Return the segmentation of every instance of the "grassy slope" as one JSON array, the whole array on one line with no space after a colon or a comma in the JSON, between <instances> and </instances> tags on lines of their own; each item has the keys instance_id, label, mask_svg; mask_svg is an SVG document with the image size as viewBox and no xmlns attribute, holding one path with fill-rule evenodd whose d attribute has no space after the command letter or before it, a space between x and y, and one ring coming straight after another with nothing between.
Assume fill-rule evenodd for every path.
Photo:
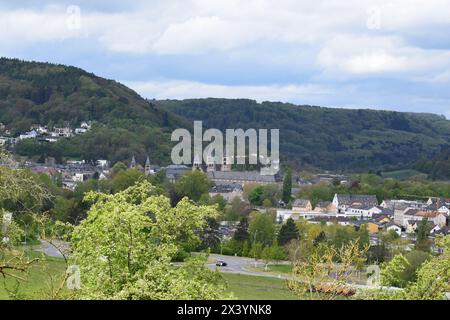
<instances>
[{"instance_id":1,"label":"grassy slope","mask_svg":"<svg viewBox=\"0 0 450 320\"><path fill-rule=\"evenodd\" d=\"M228 285L228 292L233 293L236 299L241 300L293 300L297 298L287 289L285 280L281 279L266 277L262 277L234 274L224 273L223 275Z\"/></svg>"},{"instance_id":2,"label":"grassy slope","mask_svg":"<svg viewBox=\"0 0 450 320\"><path fill-rule=\"evenodd\" d=\"M227 293L233 293L234 297L239 300L251 299L256 300L291 300L296 298L287 288L284 280L275 278L250 276L234 274L223 274L224 278L228 285ZM62 259L56 258L45 258L45 261L32 267L26 281L20 285L19 294L18 299L46 299L50 284L50 275L58 277L64 273L65 269L65 265ZM0 287L0 300L10 299L1 282ZM9 280L6 285L10 288L14 286L15 281ZM32 252L30 256L37 257L42 257L40 254Z\"/></svg>"}]
</instances>

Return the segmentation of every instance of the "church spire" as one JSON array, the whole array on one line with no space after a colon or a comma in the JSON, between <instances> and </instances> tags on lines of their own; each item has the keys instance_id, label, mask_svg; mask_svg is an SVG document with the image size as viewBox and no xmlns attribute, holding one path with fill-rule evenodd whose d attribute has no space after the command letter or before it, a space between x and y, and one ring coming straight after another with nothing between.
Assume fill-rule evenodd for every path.
<instances>
[{"instance_id":1,"label":"church spire","mask_svg":"<svg viewBox=\"0 0 450 320\"><path fill-rule=\"evenodd\" d=\"M136 160L134 154L133 156L130 164L130 168L131 168L133 169L137 167L137 165Z\"/></svg>"},{"instance_id":2,"label":"church spire","mask_svg":"<svg viewBox=\"0 0 450 320\"><path fill-rule=\"evenodd\" d=\"M151 170L151 165L149 157L147 155L147 159L146 159L144 171L146 175L149 175L154 173L152 169Z\"/></svg>"}]
</instances>

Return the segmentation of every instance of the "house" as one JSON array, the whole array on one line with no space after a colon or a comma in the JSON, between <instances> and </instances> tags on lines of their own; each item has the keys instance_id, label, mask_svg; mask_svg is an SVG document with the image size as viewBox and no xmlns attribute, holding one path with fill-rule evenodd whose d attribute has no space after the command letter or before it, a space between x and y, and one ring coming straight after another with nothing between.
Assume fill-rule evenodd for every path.
<instances>
[{"instance_id":1,"label":"house","mask_svg":"<svg viewBox=\"0 0 450 320\"><path fill-rule=\"evenodd\" d=\"M421 217L423 219L428 217L428 221L430 221L439 226L446 226L447 224L447 215L448 214L437 211L421 211L416 214L417 217Z\"/></svg>"},{"instance_id":2,"label":"house","mask_svg":"<svg viewBox=\"0 0 450 320\"><path fill-rule=\"evenodd\" d=\"M422 208L427 205L425 203L420 201L400 200L384 200L380 205L381 207L393 210L393 211L400 210L404 210L407 208L418 208L418 209Z\"/></svg>"},{"instance_id":3,"label":"house","mask_svg":"<svg viewBox=\"0 0 450 320\"><path fill-rule=\"evenodd\" d=\"M351 195L335 194L332 203L332 210L339 214L345 214L345 211L351 206L357 206L355 205L364 206L369 206L373 207L378 206L378 202L376 196L372 195Z\"/></svg>"},{"instance_id":4,"label":"house","mask_svg":"<svg viewBox=\"0 0 450 320\"><path fill-rule=\"evenodd\" d=\"M184 165L170 165L165 168L164 169L166 174L166 178L171 182L174 183L186 173L192 170L188 167Z\"/></svg>"},{"instance_id":5,"label":"house","mask_svg":"<svg viewBox=\"0 0 450 320\"><path fill-rule=\"evenodd\" d=\"M353 204L346 209L345 214L347 216L356 217L362 219L367 219L372 218L373 215L382 213L383 210L382 210L376 206L359 204Z\"/></svg>"},{"instance_id":6,"label":"house","mask_svg":"<svg viewBox=\"0 0 450 320\"><path fill-rule=\"evenodd\" d=\"M109 161L107 160L99 159L101 160L97 160L96 163L97 167L104 168L109 168Z\"/></svg>"},{"instance_id":7,"label":"house","mask_svg":"<svg viewBox=\"0 0 450 320\"><path fill-rule=\"evenodd\" d=\"M260 184L274 184L280 182L279 176L273 175L263 175L258 171L208 171L207 174L210 180L216 183L238 183L243 186L247 184L255 183Z\"/></svg>"},{"instance_id":8,"label":"house","mask_svg":"<svg viewBox=\"0 0 450 320\"><path fill-rule=\"evenodd\" d=\"M289 219L290 218L292 218L294 220L298 220L300 216L297 214L292 210L277 210L276 221L282 223L283 223Z\"/></svg>"},{"instance_id":9,"label":"house","mask_svg":"<svg viewBox=\"0 0 450 320\"><path fill-rule=\"evenodd\" d=\"M390 216L386 215L382 213L380 214L373 214L371 219L374 221L375 221L380 224L386 224L391 222L391 220Z\"/></svg>"},{"instance_id":10,"label":"house","mask_svg":"<svg viewBox=\"0 0 450 320\"><path fill-rule=\"evenodd\" d=\"M312 211L312 206L311 202L307 199L297 199L293 202L292 206L292 210L296 212L305 212Z\"/></svg>"},{"instance_id":11,"label":"house","mask_svg":"<svg viewBox=\"0 0 450 320\"><path fill-rule=\"evenodd\" d=\"M237 197L243 200L243 189L241 185L234 183L230 184L219 184L212 187L209 191L210 198L219 195L223 197L226 201L230 203L233 199Z\"/></svg>"},{"instance_id":12,"label":"house","mask_svg":"<svg viewBox=\"0 0 450 320\"><path fill-rule=\"evenodd\" d=\"M378 233L380 228L379 229L379 224L375 222L370 221L366 223L367 229L369 233L370 234L374 234Z\"/></svg>"},{"instance_id":13,"label":"house","mask_svg":"<svg viewBox=\"0 0 450 320\"><path fill-rule=\"evenodd\" d=\"M354 225L356 221L352 219L346 217L342 217L330 216L328 217L324 216L318 217L320 216L309 219L308 218L308 222L312 224L320 224L324 223L328 225L338 224L343 226Z\"/></svg>"},{"instance_id":14,"label":"house","mask_svg":"<svg viewBox=\"0 0 450 320\"><path fill-rule=\"evenodd\" d=\"M51 132L52 137L71 137L72 135L72 129L71 131L70 127L65 127L57 128L55 127L52 133Z\"/></svg>"},{"instance_id":15,"label":"house","mask_svg":"<svg viewBox=\"0 0 450 320\"><path fill-rule=\"evenodd\" d=\"M449 226L445 226L439 229L439 230L434 232L434 235L450 235L450 228Z\"/></svg>"},{"instance_id":16,"label":"house","mask_svg":"<svg viewBox=\"0 0 450 320\"><path fill-rule=\"evenodd\" d=\"M426 203L430 209L435 210L443 206L450 208L450 199L443 198L437 197L430 197Z\"/></svg>"},{"instance_id":17,"label":"house","mask_svg":"<svg viewBox=\"0 0 450 320\"><path fill-rule=\"evenodd\" d=\"M83 134L87 132L88 130L84 128L76 128L75 130L75 134Z\"/></svg>"},{"instance_id":18,"label":"house","mask_svg":"<svg viewBox=\"0 0 450 320\"><path fill-rule=\"evenodd\" d=\"M331 202L327 201L319 201L316 205L314 209L315 212L320 212L325 213L330 211Z\"/></svg>"},{"instance_id":19,"label":"house","mask_svg":"<svg viewBox=\"0 0 450 320\"><path fill-rule=\"evenodd\" d=\"M18 139L21 140L30 139L34 139L38 137L38 133L35 130L31 130L31 131L24 134L21 134Z\"/></svg>"},{"instance_id":20,"label":"house","mask_svg":"<svg viewBox=\"0 0 450 320\"><path fill-rule=\"evenodd\" d=\"M399 236L401 236L402 230L402 228L398 225L392 222L391 222L386 225L386 230L388 231L392 231L396 232Z\"/></svg>"}]
</instances>

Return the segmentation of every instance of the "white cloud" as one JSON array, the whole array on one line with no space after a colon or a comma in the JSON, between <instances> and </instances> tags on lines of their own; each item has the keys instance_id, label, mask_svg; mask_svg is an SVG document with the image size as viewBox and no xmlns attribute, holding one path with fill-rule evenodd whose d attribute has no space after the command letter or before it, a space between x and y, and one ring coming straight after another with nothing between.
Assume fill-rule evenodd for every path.
<instances>
[{"instance_id":1,"label":"white cloud","mask_svg":"<svg viewBox=\"0 0 450 320\"><path fill-rule=\"evenodd\" d=\"M166 75L156 67L151 70L153 77L174 78L179 77L191 81L153 81L130 84L147 97L166 98L203 97L209 96L234 98L238 97L311 103L342 104L377 103L378 92L366 92L357 98L360 88L349 93L344 81L363 81L370 78L394 79L400 82L419 81L430 87L425 95L434 96L445 95L440 88L450 82L450 43L443 43L441 51L430 47L443 41L441 36L450 33L450 0L325 0L321 1L289 0L158 0L151 1L137 0L125 10L111 10L105 11L81 4L81 30L69 29L67 7L54 0L43 0L49 5L36 9L22 9L18 1L15 9L0 9L0 55L7 53L12 57L16 51L21 57L29 45L41 44L44 49L47 44L88 39L85 43L93 44L124 57L144 63L143 70L148 70L152 64L145 65L145 60L168 55L180 55L179 59L171 57L163 62L174 61ZM266 68L260 74L274 76L270 79L258 79L257 83L293 83L289 85L218 85L201 83L206 80L217 83L225 82L217 66L223 57L225 67L230 65L235 69L225 75L227 84L239 75L239 64L245 65L245 70L250 72L256 68ZM205 59L205 66L215 63L216 74L208 73L207 67L198 72L202 79L191 69L185 67L185 54L200 67ZM80 47L80 54L90 54L90 48ZM314 85L303 85L311 78ZM238 82L249 82L250 76ZM421 43L426 38L432 45ZM122 74L118 78L133 78ZM289 78L283 79L287 69ZM84 56L80 59L92 59Z\"/></svg>"},{"instance_id":2,"label":"white cloud","mask_svg":"<svg viewBox=\"0 0 450 320\"><path fill-rule=\"evenodd\" d=\"M439 70L443 67L450 67L450 50L425 50L420 48L408 46L401 38L394 36L379 36L377 37L346 35L337 36L325 43L319 54L317 59L319 66L323 68L325 72L342 72L350 74L360 74L405 73L430 72Z\"/></svg>"}]
</instances>

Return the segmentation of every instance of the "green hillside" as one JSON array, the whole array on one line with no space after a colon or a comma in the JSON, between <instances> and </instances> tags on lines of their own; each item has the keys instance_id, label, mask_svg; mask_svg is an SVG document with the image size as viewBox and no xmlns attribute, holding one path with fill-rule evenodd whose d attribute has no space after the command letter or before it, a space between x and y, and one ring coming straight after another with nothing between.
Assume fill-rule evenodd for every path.
<instances>
[{"instance_id":1,"label":"green hillside","mask_svg":"<svg viewBox=\"0 0 450 320\"><path fill-rule=\"evenodd\" d=\"M134 154L142 160L148 152L155 162L168 162L170 152L170 133L173 129L184 125L182 120L166 111L162 110L140 97L137 93L115 81L103 79L78 68L45 63L29 62L1 58L0 63L0 120L15 135L29 130L32 124L40 124L52 126L61 126L66 122L73 126L79 125L81 121L95 121L94 129L87 134L53 144L34 143L30 140L18 145L18 151L24 155L50 155L60 159L64 156L76 157L88 159L108 158L113 161L128 159Z\"/></svg>"},{"instance_id":2,"label":"green hillside","mask_svg":"<svg viewBox=\"0 0 450 320\"><path fill-rule=\"evenodd\" d=\"M268 102L258 103L252 100L206 99L195 99L179 101L170 100L164 101L156 101L155 105L193 120L203 120L204 126L222 129L231 128L279 128L282 160L301 166L307 165L324 169L349 171L388 170L408 168L422 157L429 158L440 152L443 147L450 145L450 122L439 115L406 113L370 110L353 110L304 106L282 103Z\"/></svg>"},{"instance_id":3,"label":"green hillside","mask_svg":"<svg viewBox=\"0 0 450 320\"><path fill-rule=\"evenodd\" d=\"M272 102L258 103L252 100L215 99L169 100L145 100L132 90L117 82L101 78L78 68L68 66L0 58L0 120L13 135L28 131L33 123L58 127L68 122L73 128L83 121L93 121L93 129L85 134L53 143L38 142L30 139L19 143L14 150L20 155L42 159L51 155L61 162L64 158L97 159L104 158L112 161L129 160L134 154L141 163L149 153L152 162L161 165L169 163L171 150L170 133L177 127L191 128L193 120L204 120L204 128L270 128L280 128L281 160L299 168L312 167L322 169L349 171L388 171L414 168L437 178L445 175L448 168L437 155L450 145L450 121L437 115L405 113L369 110L352 110L306 106ZM431 164L434 158L438 165ZM420 161L420 166L413 166Z\"/></svg>"}]
</instances>

